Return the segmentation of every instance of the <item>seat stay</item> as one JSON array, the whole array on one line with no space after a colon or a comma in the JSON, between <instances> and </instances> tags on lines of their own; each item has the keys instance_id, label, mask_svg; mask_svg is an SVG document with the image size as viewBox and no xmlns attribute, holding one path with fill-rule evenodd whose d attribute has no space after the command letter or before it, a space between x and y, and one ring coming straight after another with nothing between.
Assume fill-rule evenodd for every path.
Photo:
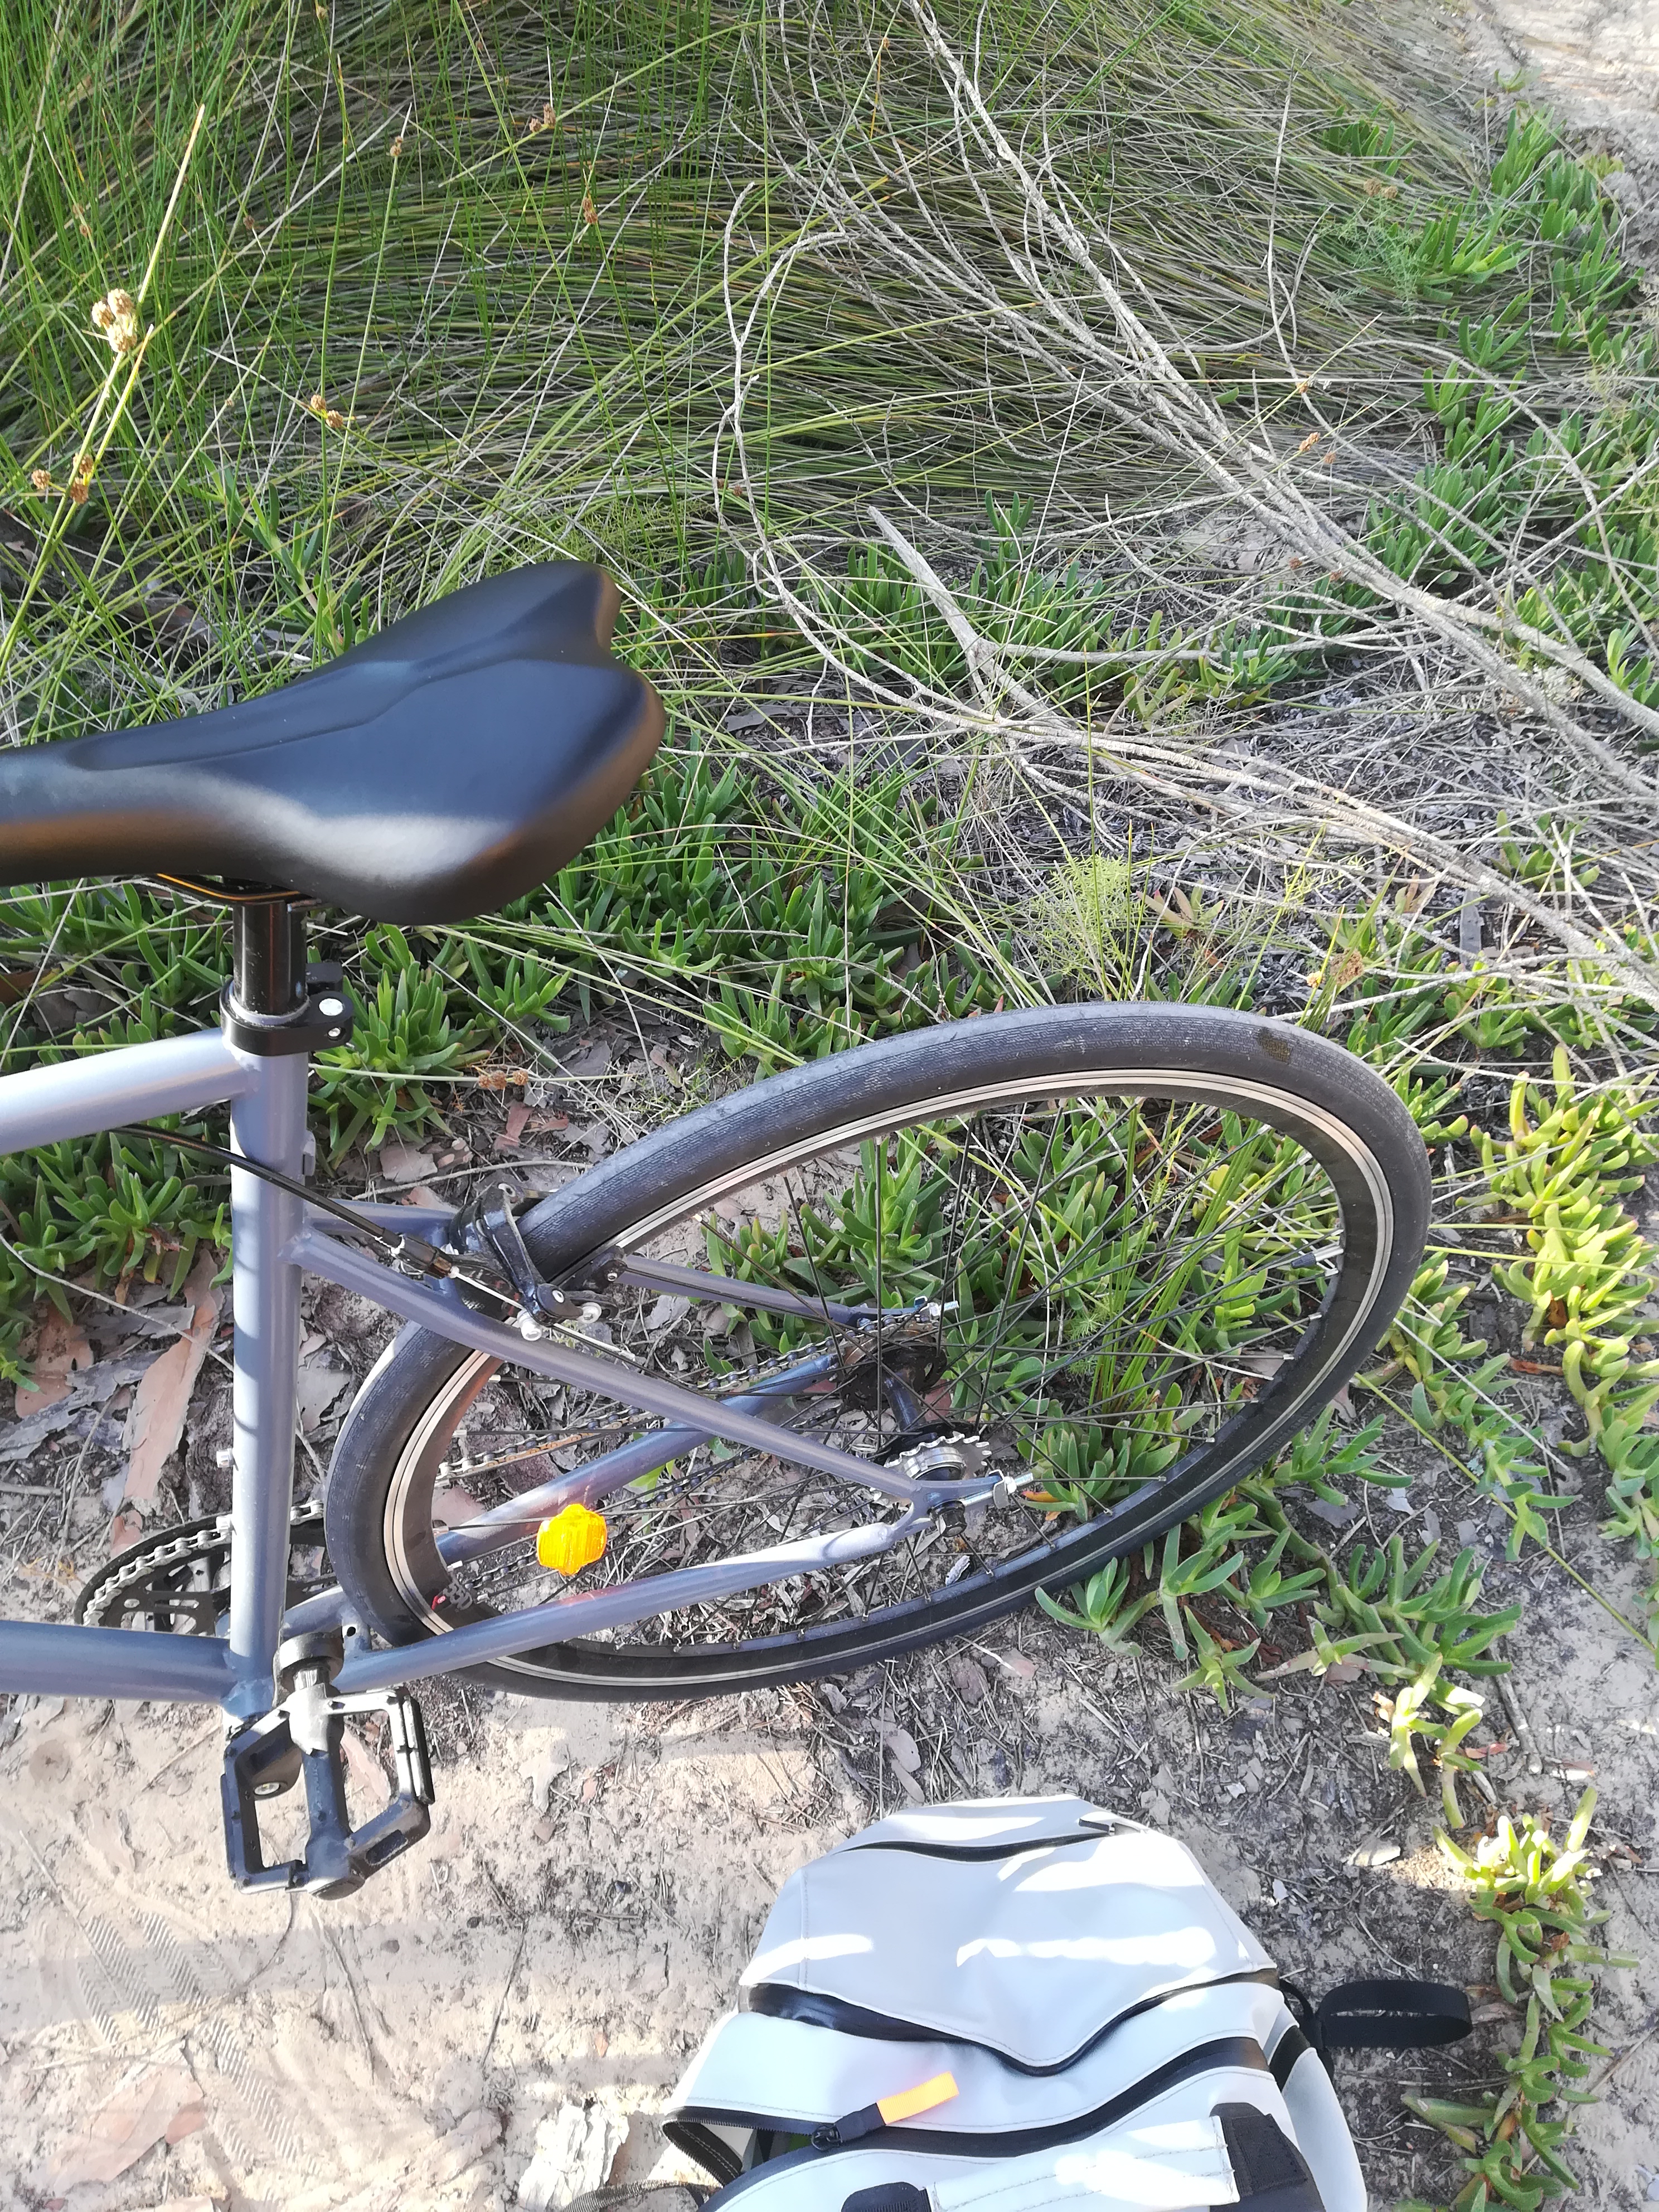
<instances>
[{"instance_id":1,"label":"seat stay","mask_svg":"<svg viewBox=\"0 0 1659 2212\"><path fill-rule=\"evenodd\" d=\"M854 1488L932 1512L951 1503L969 1502L981 1492L959 1480L932 1482L904 1475L894 1467L866 1459L692 1390L546 1336L528 1340L514 1328L489 1319L466 1304L452 1284L432 1288L307 1227L287 1248L283 1257L435 1333L514 1366L607 1398L665 1422L699 1431L723 1441L832 1476Z\"/></svg>"}]
</instances>

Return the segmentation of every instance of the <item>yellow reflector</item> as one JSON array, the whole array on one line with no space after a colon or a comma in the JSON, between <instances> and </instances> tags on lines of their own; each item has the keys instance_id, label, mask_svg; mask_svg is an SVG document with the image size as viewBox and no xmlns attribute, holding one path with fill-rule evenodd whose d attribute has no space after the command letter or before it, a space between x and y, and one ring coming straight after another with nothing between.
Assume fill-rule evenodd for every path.
<instances>
[{"instance_id":1,"label":"yellow reflector","mask_svg":"<svg viewBox=\"0 0 1659 2212\"><path fill-rule=\"evenodd\" d=\"M569 1577L601 1557L606 1549L608 1530L605 1517L580 1504L573 1503L542 1524L537 1538L537 1556L542 1566Z\"/></svg>"},{"instance_id":2,"label":"yellow reflector","mask_svg":"<svg viewBox=\"0 0 1659 2212\"><path fill-rule=\"evenodd\" d=\"M955 2098L958 2093L953 2075L946 2071L910 2090L878 2100L878 2107L884 2122L890 2124L921 2114Z\"/></svg>"}]
</instances>

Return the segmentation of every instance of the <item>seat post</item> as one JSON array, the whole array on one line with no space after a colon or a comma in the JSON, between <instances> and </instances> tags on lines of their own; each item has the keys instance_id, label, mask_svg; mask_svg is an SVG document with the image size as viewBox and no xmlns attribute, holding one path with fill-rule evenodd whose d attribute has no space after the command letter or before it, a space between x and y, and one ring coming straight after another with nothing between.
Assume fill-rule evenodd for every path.
<instances>
[{"instance_id":1,"label":"seat post","mask_svg":"<svg viewBox=\"0 0 1659 2212\"><path fill-rule=\"evenodd\" d=\"M282 1255L301 1226L304 1208L298 1197L234 1169L231 1175L234 1323L233 1541L228 1632L231 1666L239 1680L228 1707L243 1717L264 1711L275 1697L272 1668L286 1595L298 1364L300 1271ZM288 900L280 897L238 906L233 913L234 1002L249 1017L283 1023L307 1005L304 923ZM309 1034L301 1033L299 1048L258 1049L258 1082L232 1104L234 1149L296 1178L304 1175Z\"/></svg>"},{"instance_id":2,"label":"seat post","mask_svg":"<svg viewBox=\"0 0 1659 2212\"><path fill-rule=\"evenodd\" d=\"M234 994L238 1006L254 1015L284 1016L296 1012L305 998L306 965L306 934L303 908L279 897L238 905L233 909Z\"/></svg>"}]
</instances>

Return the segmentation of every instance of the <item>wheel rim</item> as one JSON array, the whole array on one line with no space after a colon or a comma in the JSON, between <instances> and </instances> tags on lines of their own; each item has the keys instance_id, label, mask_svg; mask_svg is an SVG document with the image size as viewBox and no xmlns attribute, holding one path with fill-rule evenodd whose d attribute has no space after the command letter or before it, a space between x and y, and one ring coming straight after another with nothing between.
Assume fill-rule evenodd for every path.
<instances>
[{"instance_id":1,"label":"wheel rim","mask_svg":"<svg viewBox=\"0 0 1659 2212\"><path fill-rule=\"evenodd\" d=\"M616 1236L619 1249L786 1283L804 1296L877 1295L884 1311L931 1278L934 1358L908 1373L890 1322L848 1367L879 1371L799 1418L864 1456L890 1447L902 1424L969 1438L1011 1486L930 1569L913 1542L864 1577L874 1589L775 1586L720 1610L722 1635L659 1616L612 1641L562 1644L499 1663L505 1676L626 1676L781 1651L814 1663L889 1626L902 1638L918 1607L968 1614L1014 1585L1066 1579L1066 1561L1138 1543L1277 1447L1328 1396L1362 1342L1392 1250L1392 1200L1378 1158L1346 1121L1295 1094L1232 1077L1115 1069L973 1085L899 1108L854 1115L659 1202ZM604 1448L590 1417L551 1387L469 1353L441 1385L399 1452L385 1499L384 1552L399 1595L427 1632L559 1593L559 1579L527 1565L528 1546L447 1585L432 1533ZM783 1477L793 1532L870 1518L868 1503L797 1468L702 1453L608 1503L611 1547L576 1589L682 1562L664 1551L677 1515L684 1559L741 1551L778 1538ZM848 1333L750 1316L713 1355L735 1388L740 1360L788 1360ZM681 1316L653 1330L638 1296L605 1321L683 1381L705 1386ZM520 1447L574 1432L578 1440L532 1454Z\"/></svg>"}]
</instances>

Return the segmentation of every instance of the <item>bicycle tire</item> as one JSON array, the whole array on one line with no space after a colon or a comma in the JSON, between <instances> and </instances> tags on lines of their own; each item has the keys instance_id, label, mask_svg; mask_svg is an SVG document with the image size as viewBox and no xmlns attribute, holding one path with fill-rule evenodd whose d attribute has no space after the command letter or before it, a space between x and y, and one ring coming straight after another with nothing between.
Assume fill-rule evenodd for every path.
<instances>
[{"instance_id":1,"label":"bicycle tire","mask_svg":"<svg viewBox=\"0 0 1659 2212\"><path fill-rule=\"evenodd\" d=\"M974 1018L859 1048L754 1085L672 1122L591 1170L520 1218L528 1247L544 1273L556 1276L607 1249L629 1249L765 1174L788 1174L796 1163L842 1158L852 1144L942 1115L954 1101L1042 1098L1051 1114L1119 1096L1247 1115L1301 1146L1330 1180L1342 1225L1341 1260L1297 1350L1157 1486L981 1574L857 1617L721 1644L568 1642L466 1672L468 1678L521 1694L631 1699L703 1695L851 1670L951 1634L978 1632L1044 1589L1056 1591L1166 1531L1275 1454L1337 1394L1386 1331L1418 1268L1428 1218L1430 1170L1411 1116L1382 1079L1334 1043L1276 1020L1213 1008L1102 1004L1040 1008ZM335 1449L326 1497L327 1547L345 1590L380 1638L398 1644L443 1631L432 1607L430 1543L420 1583L410 1579L434 1476L424 1473L494 1366L442 1338L411 1325L392 1343L355 1403Z\"/></svg>"}]
</instances>

